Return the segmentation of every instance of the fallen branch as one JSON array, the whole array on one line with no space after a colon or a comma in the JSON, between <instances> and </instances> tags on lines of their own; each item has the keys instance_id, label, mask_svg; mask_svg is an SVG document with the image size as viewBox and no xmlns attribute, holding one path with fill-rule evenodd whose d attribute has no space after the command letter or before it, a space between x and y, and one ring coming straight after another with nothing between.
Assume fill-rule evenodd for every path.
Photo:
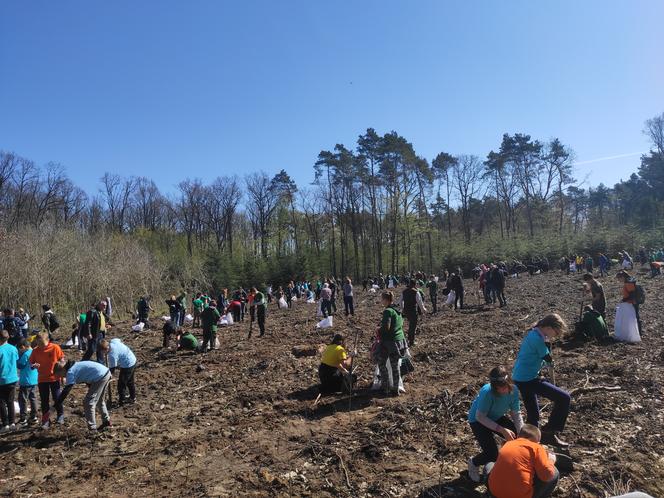
<instances>
[{"instance_id":1,"label":"fallen branch","mask_svg":"<svg viewBox=\"0 0 664 498\"><path fill-rule=\"evenodd\" d=\"M346 483L349 489L353 489L352 488L349 477L348 471L342 458L340 454L336 451L335 452L335 453L338 458L343 471L345 476Z\"/></svg>"},{"instance_id":2,"label":"fallen branch","mask_svg":"<svg viewBox=\"0 0 664 498\"><path fill-rule=\"evenodd\" d=\"M622 390L622 386L605 386L599 385L601 386L595 386L581 387L573 389L569 392L571 396L582 394L599 391L617 391Z\"/></svg>"}]
</instances>

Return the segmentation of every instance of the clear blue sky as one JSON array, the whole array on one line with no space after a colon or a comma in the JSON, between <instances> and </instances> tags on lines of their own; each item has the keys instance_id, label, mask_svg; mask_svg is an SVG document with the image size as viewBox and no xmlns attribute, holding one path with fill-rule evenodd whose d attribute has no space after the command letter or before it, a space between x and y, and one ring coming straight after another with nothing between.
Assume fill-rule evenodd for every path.
<instances>
[{"instance_id":1,"label":"clear blue sky","mask_svg":"<svg viewBox=\"0 0 664 498\"><path fill-rule=\"evenodd\" d=\"M52 160L64 164L69 174L90 193L96 192L98 179L105 171L151 176L166 191L186 177L212 178L219 175L286 169L300 185L311 181L317 153L340 142L350 146L368 126L383 133L395 129L413 143L419 154L431 159L440 151L481 155L498 146L502 133L525 132L543 140L556 136L576 150L579 162L647 150L647 141L641 132L644 120L664 111L664 1L533 1L277 1L45 1L3 0L0 4L0 149L15 151L40 163ZM638 168L638 155L580 165L577 170L593 185L603 181L611 185Z\"/></svg>"}]
</instances>

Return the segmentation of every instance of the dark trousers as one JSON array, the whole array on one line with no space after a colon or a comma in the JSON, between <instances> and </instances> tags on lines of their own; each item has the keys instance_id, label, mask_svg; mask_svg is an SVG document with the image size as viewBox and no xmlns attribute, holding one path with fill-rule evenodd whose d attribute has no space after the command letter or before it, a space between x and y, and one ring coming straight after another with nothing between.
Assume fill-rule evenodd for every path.
<instances>
[{"instance_id":1,"label":"dark trousers","mask_svg":"<svg viewBox=\"0 0 664 498\"><path fill-rule=\"evenodd\" d=\"M495 439L494 434L501 435L485 426L479 422L470 423L471 429L482 451L481 453L472 458L473 462L476 466L485 465L490 462L496 462L498 455L498 448ZM504 416L496 421L496 423L516 433L516 429L511 420Z\"/></svg>"},{"instance_id":2,"label":"dark trousers","mask_svg":"<svg viewBox=\"0 0 664 498\"><path fill-rule=\"evenodd\" d=\"M105 332L99 331L96 337L93 337L87 341L87 349L82 359L84 361L90 361L94 353L96 356L96 360L98 363L105 364L104 358L104 354L98 344L105 338Z\"/></svg>"},{"instance_id":3,"label":"dark trousers","mask_svg":"<svg viewBox=\"0 0 664 498\"><path fill-rule=\"evenodd\" d=\"M343 387L343 377L338 372L338 368L321 363L319 367L320 392L324 394L329 394L342 391Z\"/></svg>"},{"instance_id":4,"label":"dark trousers","mask_svg":"<svg viewBox=\"0 0 664 498\"><path fill-rule=\"evenodd\" d=\"M639 333L641 335L643 334L642 329L642 325L640 317L640 313L639 311L640 305L635 303L633 306L635 311Z\"/></svg>"},{"instance_id":5,"label":"dark trousers","mask_svg":"<svg viewBox=\"0 0 664 498\"><path fill-rule=\"evenodd\" d=\"M345 315L348 316L350 313L350 315L354 315L354 303L353 296L344 296Z\"/></svg>"},{"instance_id":6,"label":"dark trousers","mask_svg":"<svg viewBox=\"0 0 664 498\"><path fill-rule=\"evenodd\" d=\"M437 294L432 293L431 295L430 293L430 297L432 305L432 311L433 313L437 313Z\"/></svg>"},{"instance_id":7,"label":"dark trousers","mask_svg":"<svg viewBox=\"0 0 664 498\"><path fill-rule=\"evenodd\" d=\"M331 304L331 308L334 312L335 314L337 311L336 300L336 296L333 296L333 297L330 302Z\"/></svg>"},{"instance_id":8,"label":"dark trousers","mask_svg":"<svg viewBox=\"0 0 664 498\"><path fill-rule=\"evenodd\" d=\"M55 381L53 382L42 382L38 383L38 387L40 398L40 403L42 414L42 420L46 421L45 415L49 410L50 400L51 396L54 402L57 400L60 394L60 381ZM64 414L62 404L56 406L56 412L58 417Z\"/></svg>"},{"instance_id":9,"label":"dark trousers","mask_svg":"<svg viewBox=\"0 0 664 498\"><path fill-rule=\"evenodd\" d=\"M18 398L20 413L20 419L24 421L27 417L27 405L30 405L31 418L36 419L37 417L36 388L36 386L20 386L19 389L19 400Z\"/></svg>"},{"instance_id":10,"label":"dark trousers","mask_svg":"<svg viewBox=\"0 0 664 498\"><path fill-rule=\"evenodd\" d=\"M404 315L408 320L408 342L409 346L414 345L415 341L416 330L418 318L417 310L412 310L414 311L405 312Z\"/></svg>"},{"instance_id":11,"label":"dark trousers","mask_svg":"<svg viewBox=\"0 0 664 498\"><path fill-rule=\"evenodd\" d=\"M118 382L118 396L120 404L124 404L123 403L127 397L125 395L128 389L129 395L129 399L134 402L136 395L135 389L134 376L135 366L128 368L121 368L120 370Z\"/></svg>"},{"instance_id":12,"label":"dark trousers","mask_svg":"<svg viewBox=\"0 0 664 498\"><path fill-rule=\"evenodd\" d=\"M321 311L324 317L326 318L327 316L332 314L332 302L331 300L323 299L321 302Z\"/></svg>"},{"instance_id":13,"label":"dark trousers","mask_svg":"<svg viewBox=\"0 0 664 498\"><path fill-rule=\"evenodd\" d=\"M241 318L241 308L239 307L233 307L231 310L231 312L234 322L239 322Z\"/></svg>"},{"instance_id":14,"label":"dark trousers","mask_svg":"<svg viewBox=\"0 0 664 498\"><path fill-rule=\"evenodd\" d=\"M14 404L16 387L16 382L0 386L0 411L2 426L10 425L15 423L15 408Z\"/></svg>"},{"instance_id":15,"label":"dark trousers","mask_svg":"<svg viewBox=\"0 0 664 498\"><path fill-rule=\"evenodd\" d=\"M458 309L456 308L463 309L463 288L461 289L453 289L455 290L455 294L454 309Z\"/></svg>"},{"instance_id":16,"label":"dark trousers","mask_svg":"<svg viewBox=\"0 0 664 498\"><path fill-rule=\"evenodd\" d=\"M208 343L211 350L215 350L216 338L216 331L207 329L203 331L203 341L201 349L203 352L207 351Z\"/></svg>"},{"instance_id":17,"label":"dark trousers","mask_svg":"<svg viewBox=\"0 0 664 498\"><path fill-rule=\"evenodd\" d=\"M495 293L501 306L505 306L506 304L506 299L504 293L504 289L502 288L495 288Z\"/></svg>"},{"instance_id":18,"label":"dark trousers","mask_svg":"<svg viewBox=\"0 0 664 498\"><path fill-rule=\"evenodd\" d=\"M265 332L266 311L266 307L264 306L258 306L257 309L257 320L260 332L259 336L263 336Z\"/></svg>"},{"instance_id":19,"label":"dark trousers","mask_svg":"<svg viewBox=\"0 0 664 498\"><path fill-rule=\"evenodd\" d=\"M527 413L527 423L537 426L539 426L540 413L538 401L538 395L550 400L554 403L548 423L548 428L552 431L563 431L569 411L571 400L570 394L554 385L539 378L525 382L515 382L521 394Z\"/></svg>"}]
</instances>

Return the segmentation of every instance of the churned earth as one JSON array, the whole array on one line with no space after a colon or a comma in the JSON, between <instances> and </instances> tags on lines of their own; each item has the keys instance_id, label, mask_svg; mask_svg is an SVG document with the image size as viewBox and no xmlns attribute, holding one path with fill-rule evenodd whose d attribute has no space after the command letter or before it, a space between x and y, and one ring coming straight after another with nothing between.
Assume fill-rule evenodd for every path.
<instances>
[{"instance_id":1,"label":"churned earth","mask_svg":"<svg viewBox=\"0 0 664 498\"><path fill-rule=\"evenodd\" d=\"M552 273L508 280L508 307L480 306L471 280L465 280L467 309L455 312L446 307L422 319L416 344L411 350L416 370L406 378L406 393L398 398L385 398L369 390L373 373L368 352L381 312L378 295L356 290L356 315L349 319L337 312L333 329L316 330L315 306L297 302L292 310L269 309L267 337L247 339L248 321L220 330L221 350L205 354L164 351L161 347L161 322L154 320L159 329L132 334L129 321L119 323L109 335L121 337L135 352L140 362L136 372L138 403L130 407L112 407L113 429L95 438L88 437L80 403L86 388L78 385L66 403L67 424L45 431L33 428L0 437L3 473L0 477L0 493L4 496L337 496L482 497L487 489L468 480L465 462L478 450L466 421L467 409L491 368L500 363L511 365L527 327L547 311L559 311L570 324L579 318L581 277ZM557 384L574 393L566 434L574 467L563 472L555 497L604 497L610 492L636 489L664 497L664 423L663 400L664 355L663 280L640 276L648 296L641 313L645 327L643 342L637 345L584 343L565 339L554 348ZM336 332L345 333L350 350L357 338L359 382L353 396L325 396L316 403L318 350ZM613 278L604 278L611 326L620 288ZM79 359L78 352L67 351L68 358Z\"/></svg>"}]
</instances>

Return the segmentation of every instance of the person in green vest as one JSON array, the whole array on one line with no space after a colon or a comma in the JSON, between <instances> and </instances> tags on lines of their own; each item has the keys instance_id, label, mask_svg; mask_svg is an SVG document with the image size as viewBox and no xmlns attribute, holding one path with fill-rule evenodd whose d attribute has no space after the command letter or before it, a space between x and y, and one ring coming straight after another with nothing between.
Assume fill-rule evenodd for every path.
<instances>
[{"instance_id":1,"label":"person in green vest","mask_svg":"<svg viewBox=\"0 0 664 498\"><path fill-rule=\"evenodd\" d=\"M379 340L375 353L377 358L381 382L381 386L386 395L399 396L400 372L400 360L405 354L407 346L403 330L403 318L401 314L394 305L394 295L390 290L382 293L381 299L382 303L385 307L383 311L380 327L378 332ZM390 386L387 365L389 359L392 375L392 386Z\"/></svg>"},{"instance_id":2,"label":"person in green vest","mask_svg":"<svg viewBox=\"0 0 664 498\"><path fill-rule=\"evenodd\" d=\"M213 350L215 349L217 328L221 315L216 306L216 301L211 301L208 308L204 309L201 314L201 318L203 333L203 342L201 348L201 352L206 352L208 349Z\"/></svg>"},{"instance_id":3,"label":"person in green vest","mask_svg":"<svg viewBox=\"0 0 664 498\"><path fill-rule=\"evenodd\" d=\"M181 308L181 312L179 316L177 326L182 327L184 323L184 319L187 312L186 297L186 293L183 291L177 298L177 300L180 304Z\"/></svg>"},{"instance_id":4,"label":"person in green vest","mask_svg":"<svg viewBox=\"0 0 664 498\"><path fill-rule=\"evenodd\" d=\"M251 304L251 308L256 310L255 312L259 328L259 337L263 337L265 333L266 312L267 306L266 298L263 293L259 291L254 287L250 288ZM250 310L251 319L253 320L254 312ZM250 332L249 337L251 337L251 325L250 328Z\"/></svg>"},{"instance_id":5,"label":"person in green vest","mask_svg":"<svg viewBox=\"0 0 664 498\"><path fill-rule=\"evenodd\" d=\"M204 297L203 299L202 293L198 292L192 302L193 312L193 319L192 328L200 328L201 314L204 308L205 304Z\"/></svg>"},{"instance_id":6,"label":"person in green vest","mask_svg":"<svg viewBox=\"0 0 664 498\"><path fill-rule=\"evenodd\" d=\"M578 326L577 331L582 334L586 338L594 338L598 340L602 340L608 338L609 335L608 328L604 319L600 313L591 306L589 305L584 307L584 311L582 319Z\"/></svg>"},{"instance_id":7,"label":"person in green vest","mask_svg":"<svg viewBox=\"0 0 664 498\"><path fill-rule=\"evenodd\" d=\"M432 314L437 313L437 303L438 283L434 275L431 275L428 282L426 286L429 290L430 297L432 305Z\"/></svg>"},{"instance_id":8,"label":"person in green vest","mask_svg":"<svg viewBox=\"0 0 664 498\"><path fill-rule=\"evenodd\" d=\"M194 351L198 349L198 342L197 338L193 335L191 331L186 331L180 338L179 342L178 349L185 350Z\"/></svg>"}]
</instances>

